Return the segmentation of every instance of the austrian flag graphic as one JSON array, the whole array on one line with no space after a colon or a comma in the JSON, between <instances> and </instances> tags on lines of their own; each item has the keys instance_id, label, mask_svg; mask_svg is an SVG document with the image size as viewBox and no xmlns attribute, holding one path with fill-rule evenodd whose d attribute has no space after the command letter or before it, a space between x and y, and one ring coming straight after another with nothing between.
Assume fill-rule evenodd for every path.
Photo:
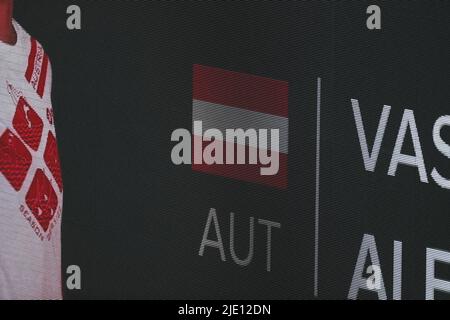
<instances>
[{"instance_id":1,"label":"austrian flag graphic","mask_svg":"<svg viewBox=\"0 0 450 320\"><path fill-rule=\"evenodd\" d=\"M244 147L247 156L252 152L258 153L262 147L272 158L275 154L279 160L279 169L275 175L262 175L260 169L265 166L259 162L255 164L251 163L239 164L235 163L209 164L192 162L192 170L226 177L243 181L252 182L282 189L287 188L288 136L288 98L289 88L287 82L218 68L200 65L193 65L193 122L202 121L202 134L209 129L217 129L224 133L229 129L240 129L244 130L253 129L257 132L261 129L267 129L269 137L272 129L279 129L279 143L278 150L272 150L271 139L267 136L267 143L252 143L247 139L244 146L238 144L237 140L227 140L224 134L225 146L223 150L228 150L229 144L233 144L234 150ZM194 136L194 141L202 141L203 150L211 141L204 141L203 136ZM260 134L258 140L262 138Z\"/></svg>"}]
</instances>

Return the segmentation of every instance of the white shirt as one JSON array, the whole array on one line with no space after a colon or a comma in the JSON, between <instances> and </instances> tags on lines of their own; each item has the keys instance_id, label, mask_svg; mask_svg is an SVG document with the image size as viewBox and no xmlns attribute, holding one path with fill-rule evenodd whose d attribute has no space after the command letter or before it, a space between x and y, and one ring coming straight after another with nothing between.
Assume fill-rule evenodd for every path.
<instances>
[{"instance_id":1,"label":"white shirt","mask_svg":"<svg viewBox=\"0 0 450 320\"><path fill-rule=\"evenodd\" d=\"M17 22L13 21L17 36L17 44L11 45L0 42L0 299L58 299L62 298L61 281L61 238L60 234L63 196L63 188L58 153L56 144L51 97L52 74L49 60L41 45L26 32Z\"/></svg>"}]
</instances>

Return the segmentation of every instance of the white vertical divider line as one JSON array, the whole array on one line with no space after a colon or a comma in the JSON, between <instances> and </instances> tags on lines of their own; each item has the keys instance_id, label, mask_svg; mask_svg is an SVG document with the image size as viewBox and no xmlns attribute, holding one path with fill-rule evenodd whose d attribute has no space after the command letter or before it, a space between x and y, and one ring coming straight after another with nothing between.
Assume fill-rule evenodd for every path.
<instances>
[{"instance_id":1,"label":"white vertical divider line","mask_svg":"<svg viewBox=\"0 0 450 320\"><path fill-rule=\"evenodd\" d=\"M315 238L314 261L314 296L318 298L318 288L319 276L318 272L319 262L319 230L320 196L320 149L321 117L321 79L320 76L317 80L317 121L316 144L316 174L315 205Z\"/></svg>"}]
</instances>

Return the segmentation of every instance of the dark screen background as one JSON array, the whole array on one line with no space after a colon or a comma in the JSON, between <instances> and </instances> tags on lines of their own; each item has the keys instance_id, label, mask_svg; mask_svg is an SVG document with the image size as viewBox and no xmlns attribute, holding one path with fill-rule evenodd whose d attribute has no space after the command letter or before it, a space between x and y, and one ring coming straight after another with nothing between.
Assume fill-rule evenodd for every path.
<instances>
[{"instance_id":1,"label":"dark screen background","mask_svg":"<svg viewBox=\"0 0 450 320\"><path fill-rule=\"evenodd\" d=\"M420 183L417 169L400 165L395 178L387 173L404 108L414 109L428 175L435 165L444 176L450 176L449 160L437 151L432 141L432 129L436 118L450 113L450 81L448 5L445 1L376 1L382 10L382 30L370 31L366 28L366 7L373 2L357 1L208 2L194 1L38 1L16 0L16 19L43 44L50 56L53 68L53 104L64 178L63 249L63 280L67 265L76 264L82 268L82 291L65 290L64 298L287 299L313 299L316 114L316 78L322 77L322 119L319 298L342 299L347 297L363 233L373 234L376 239L388 297L392 299L392 253L394 240L403 241L403 299L423 299L425 292L425 252L427 247L449 251L449 223L450 191L439 188L429 176L430 184ZM289 81L289 189L281 190L191 171L190 166L174 166L171 161L171 132L177 128L191 128L192 122L192 64L199 64ZM383 105L388 103L392 109L375 173L365 172L350 101L351 97L359 100L368 139L371 147ZM243 257L248 252L249 218L265 219L281 223L281 229L274 229L272 236L272 272L265 272L266 235L264 226L255 224L255 257L248 267L238 266L232 261L229 248L229 213L234 211L236 220L236 252ZM206 248L203 258L198 252L210 207L217 210L227 260L222 263L218 250ZM82 31L69 31L66 27L66 7L76 3L82 8ZM450 268L439 268L439 276L450 278ZM361 292L361 298L376 298L375 294ZM448 129L442 136L449 142L450 134ZM404 148L412 143L407 137Z\"/></svg>"}]
</instances>

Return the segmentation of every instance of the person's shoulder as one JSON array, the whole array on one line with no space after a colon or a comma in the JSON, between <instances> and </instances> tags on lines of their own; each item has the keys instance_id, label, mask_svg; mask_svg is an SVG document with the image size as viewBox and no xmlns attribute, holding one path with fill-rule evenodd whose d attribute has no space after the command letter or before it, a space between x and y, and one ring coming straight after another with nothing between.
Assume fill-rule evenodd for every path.
<instances>
[{"instance_id":1,"label":"person's shoulder","mask_svg":"<svg viewBox=\"0 0 450 320\"><path fill-rule=\"evenodd\" d=\"M13 24L17 34L17 38L18 44L19 45L26 50L32 50L36 49L37 51L41 51L42 54L46 54L44 46L33 36L18 22L14 19L13 20Z\"/></svg>"},{"instance_id":2,"label":"person's shoulder","mask_svg":"<svg viewBox=\"0 0 450 320\"><path fill-rule=\"evenodd\" d=\"M52 70L50 60L41 43L27 32L17 21L13 20L13 22L17 35L17 46L21 48L19 55L20 55L24 65L26 65L25 77L26 79L41 98L49 95L51 88Z\"/></svg>"}]
</instances>

